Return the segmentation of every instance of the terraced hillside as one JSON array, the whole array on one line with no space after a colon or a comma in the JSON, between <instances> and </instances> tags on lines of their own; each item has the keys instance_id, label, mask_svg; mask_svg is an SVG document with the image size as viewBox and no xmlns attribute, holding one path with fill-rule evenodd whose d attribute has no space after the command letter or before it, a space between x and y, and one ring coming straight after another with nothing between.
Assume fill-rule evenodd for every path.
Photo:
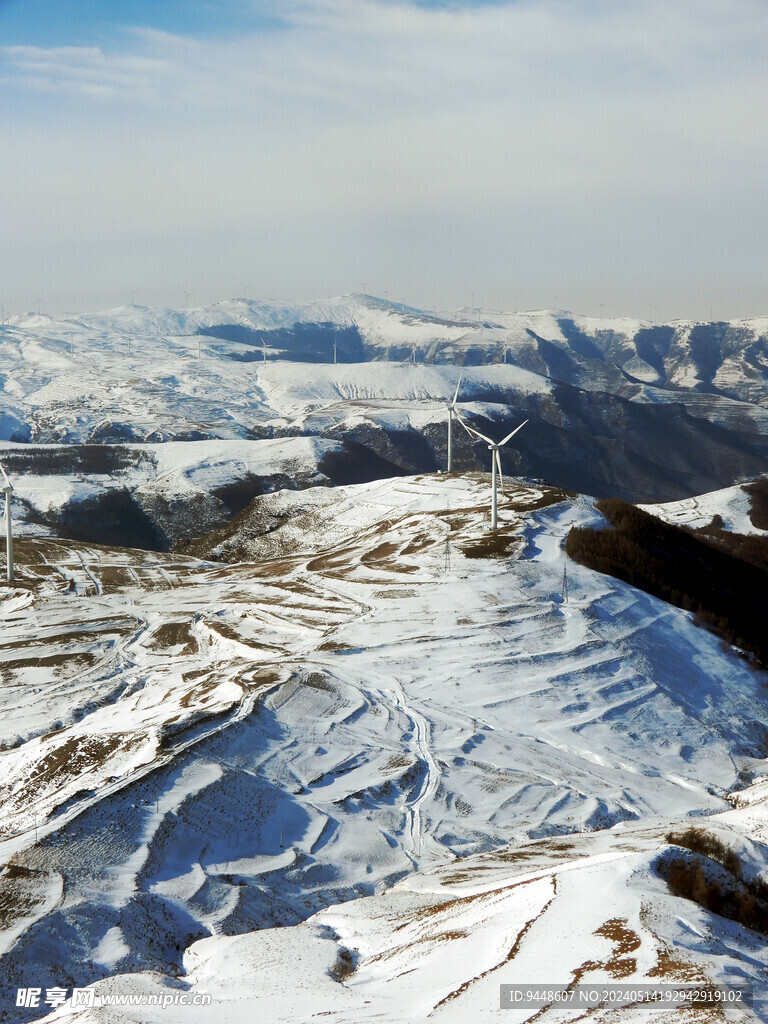
<instances>
[{"instance_id":1,"label":"terraced hillside","mask_svg":"<svg viewBox=\"0 0 768 1024\"><path fill-rule=\"evenodd\" d=\"M691 818L726 831L752 870L760 871L768 696L763 677L679 610L564 560L561 543L570 526L597 520L591 501L514 483L502 501L499 541L488 546L488 477L444 474L260 498L269 534L242 538L247 561L225 563L42 539L19 543L19 585L2 590L3 801L0 818L3 1002L6 1012L30 973L65 987L94 984L102 993L215 992L211 1013L244 1020L255 1002L268 1020L307 1020L320 1009L341 1020L465 1019L470 1003L479 1021L497 1019L499 981L518 981L548 964L568 979L690 977L721 982L739 968L755 979L765 967L765 945L669 892L654 865L668 847L667 833ZM81 1020L146 1020L154 1010L79 1010ZM305 949L293 986L276 985L274 966ZM168 1019L208 1020L177 1005Z\"/></svg>"}]
</instances>

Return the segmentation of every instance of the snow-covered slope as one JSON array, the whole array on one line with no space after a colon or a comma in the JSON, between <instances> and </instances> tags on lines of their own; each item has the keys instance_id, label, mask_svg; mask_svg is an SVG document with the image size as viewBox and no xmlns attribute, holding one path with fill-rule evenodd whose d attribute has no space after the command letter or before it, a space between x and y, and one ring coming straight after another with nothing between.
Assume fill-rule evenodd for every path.
<instances>
[{"instance_id":1,"label":"snow-covered slope","mask_svg":"<svg viewBox=\"0 0 768 1024\"><path fill-rule=\"evenodd\" d=\"M697 528L709 526L715 516L719 516L722 521L722 528L742 534L763 535L767 532L755 526L750 515L752 499L742 484L734 486L683 500L653 505L640 505L643 509L658 516L669 523Z\"/></svg>"},{"instance_id":2,"label":"snow-covered slope","mask_svg":"<svg viewBox=\"0 0 768 1024\"><path fill-rule=\"evenodd\" d=\"M50 317L38 314L16 315L0 326L5 402L3 436L28 432L35 441L84 441L95 431L107 435L117 423L133 431L132 440L153 440L199 429L217 436L242 436L249 425L270 420L269 396L260 393L259 380L267 369L261 358L324 364L339 398L445 398L446 380L436 369L446 364L492 366L511 362L549 380L646 399L649 385L678 393L716 391L740 402L758 404L768 395L768 383L760 357L768 330L768 318L711 324L682 321L658 324L624 318L596 319L558 311L490 314L464 311L441 316L368 297L354 295L303 304L234 300L188 311L125 307L99 313ZM334 342L340 331L352 332L359 345L340 356L339 363L411 360L432 365L435 372L420 384L404 389L378 371L353 375L348 387L333 376ZM520 382L535 390L543 386L528 378Z\"/></svg>"},{"instance_id":3,"label":"snow-covered slope","mask_svg":"<svg viewBox=\"0 0 768 1024\"><path fill-rule=\"evenodd\" d=\"M312 436L253 441L217 440L183 443L90 446L73 450L61 445L25 445L8 443L0 446L0 458L14 481L14 531L21 536L38 536L42 533L102 537L111 535L123 545L166 548L170 543L220 526L261 491L280 486L331 485L333 470L324 473L322 466L334 457L344 463L346 455L342 442Z\"/></svg>"},{"instance_id":4,"label":"snow-covered slope","mask_svg":"<svg viewBox=\"0 0 768 1024\"><path fill-rule=\"evenodd\" d=\"M75 1019L84 1022L143 1021L217 1021L223 1013L234 1024L252 1021L254 1012L276 1024L328 1020L341 1024L386 1020L399 1024L433 1021L453 1022L600 1020L653 1022L660 1020L766 1020L766 944L744 929L672 894L655 869L659 859L672 851L660 826L628 827L609 832L527 844L474 856L407 878L382 895L364 898L325 910L299 925L229 937L214 936L195 943L184 958L187 973L182 993L156 975L128 975L96 984L93 1010L81 1011ZM623 985L631 991L645 985L669 997L674 984L704 990L712 985L729 986L731 996L754 994L754 1000L739 1008L638 1005L600 1009L600 1000ZM707 820L707 829L738 852L750 871L766 873L765 848L744 838L758 820L765 830L765 806L757 813L728 812ZM574 1004L564 1006L555 995L531 1002L527 1011L499 1008L500 985L559 991ZM159 1000L140 1009L107 1002L132 997ZM591 1012L577 1004L576 984L593 999ZM65 1009L49 1019L72 1020ZM191 1005L173 1004L180 995Z\"/></svg>"},{"instance_id":5,"label":"snow-covered slope","mask_svg":"<svg viewBox=\"0 0 768 1024\"><path fill-rule=\"evenodd\" d=\"M553 310L506 314L471 311L437 315L365 296L349 296L303 304L235 300L183 311L125 307L100 313L54 317L26 313L0 325L0 440L39 444L63 443L71 449L70 475L76 471L76 445L187 443L217 439L249 441L304 435L347 443L346 470L330 482L354 482L401 473L432 471L445 465L445 407L459 380L463 413L487 433L502 430L515 417L529 418L530 426L503 455L506 471L595 495L617 494L630 500L663 500L693 495L760 474L768 457L768 395L761 356L766 320L717 324L652 324L624 319L596 320ZM487 469L486 453L459 431L455 455L458 469ZM32 453L19 472L40 475ZM214 522L204 514L195 533L205 532ZM227 484L240 485L237 474Z\"/></svg>"},{"instance_id":6,"label":"snow-covered slope","mask_svg":"<svg viewBox=\"0 0 768 1024\"><path fill-rule=\"evenodd\" d=\"M5 941L3 1001L31 975L68 987L114 976L103 991L156 993L168 984L216 995L209 1014L237 1021L255 1008L269 1020L329 1019L419 1021L434 1009L446 1020L497 1019L499 981L566 981L580 968L608 972L626 929L638 951L623 977L652 977L666 949L703 979L722 980L750 950L749 977L762 969L764 954L696 908L681 909L650 866L670 826L727 812L729 790L765 773L768 700L763 676L677 609L564 560L560 544L571 525L596 520L592 502L513 482L501 504L502 529L492 540L487 533L489 479L482 475L418 477L327 491L284 492L266 500L282 523L257 560L232 566L51 540L25 539L18 544L19 586L2 591L3 744L0 858L11 867L0 878ZM79 1011L81 1020L159 1020L149 1008ZM163 1019L212 1020L177 1005ZM288 963L292 981L276 980L276 965Z\"/></svg>"}]
</instances>

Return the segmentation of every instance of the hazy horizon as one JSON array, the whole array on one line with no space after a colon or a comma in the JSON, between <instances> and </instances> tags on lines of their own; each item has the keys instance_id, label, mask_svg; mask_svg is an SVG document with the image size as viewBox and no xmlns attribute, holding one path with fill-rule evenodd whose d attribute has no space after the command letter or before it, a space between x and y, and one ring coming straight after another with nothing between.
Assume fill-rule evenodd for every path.
<instances>
[{"instance_id":1,"label":"hazy horizon","mask_svg":"<svg viewBox=\"0 0 768 1024\"><path fill-rule=\"evenodd\" d=\"M475 306L506 311L556 307L591 316L711 320L768 314L765 292L768 144L761 120L768 96L764 55L768 44L768 8L759 0L643 0L619 6L600 0L502 0L498 2L417 0L169 0L73 0L63 12L40 0L0 0L0 89L7 132L0 163L4 192L0 299L6 312L98 310L121 305L198 306L236 295L298 302L361 291L427 310Z\"/></svg>"},{"instance_id":2,"label":"hazy horizon","mask_svg":"<svg viewBox=\"0 0 768 1024\"><path fill-rule=\"evenodd\" d=\"M14 310L4 309L4 318L0 322L11 323L14 318L39 315L54 320L62 320L129 309L189 313L219 305L242 302L290 307L358 299L388 304L438 319L458 315L469 321L485 319L492 320L494 316L548 314L606 321L623 319L648 323L693 322L723 322L762 319L768 315L759 313L744 317L736 315L728 318L683 316L662 318L660 309L657 316L653 309L646 316L622 313L611 313L607 308L597 311L547 307L521 307L506 309L481 306L427 307L389 297L351 292L337 295L277 299L273 297L256 295L220 297L204 303L190 302L186 307L183 295L180 303L143 303L139 301L119 303L110 306L52 311L46 309L41 301L40 309Z\"/></svg>"}]
</instances>

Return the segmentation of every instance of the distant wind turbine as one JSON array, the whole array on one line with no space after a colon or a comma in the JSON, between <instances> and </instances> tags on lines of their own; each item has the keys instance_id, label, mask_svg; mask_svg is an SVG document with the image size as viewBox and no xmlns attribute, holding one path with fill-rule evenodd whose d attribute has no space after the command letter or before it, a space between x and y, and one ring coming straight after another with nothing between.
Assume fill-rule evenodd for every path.
<instances>
[{"instance_id":1,"label":"distant wind turbine","mask_svg":"<svg viewBox=\"0 0 768 1024\"><path fill-rule=\"evenodd\" d=\"M247 301L247 290L249 286L245 283L241 281L244 291L244 301Z\"/></svg>"},{"instance_id":2,"label":"distant wind turbine","mask_svg":"<svg viewBox=\"0 0 768 1024\"><path fill-rule=\"evenodd\" d=\"M14 581L13 543L12 532L11 505L11 496L13 492L13 488L2 465L0 463L0 470L4 481L4 485L1 489L5 495L5 509L6 543L7 569L6 575L9 583Z\"/></svg>"},{"instance_id":3,"label":"distant wind turbine","mask_svg":"<svg viewBox=\"0 0 768 1024\"><path fill-rule=\"evenodd\" d=\"M183 290L183 292L185 296L185 309L189 309L189 300L191 293L185 290Z\"/></svg>"},{"instance_id":4,"label":"distant wind turbine","mask_svg":"<svg viewBox=\"0 0 768 1024\"><path fill-rule=\"evenodd\" d=\"M457 417L466 430L478 439L486 442L492 453L492 504L491 529L495 530L497 526L497 472L500 486L503 492L503 482L500 458L500 450L529 420L524 421L501 441L497 443L469 425L456 413Z\"/></svg>"}]
</instances>

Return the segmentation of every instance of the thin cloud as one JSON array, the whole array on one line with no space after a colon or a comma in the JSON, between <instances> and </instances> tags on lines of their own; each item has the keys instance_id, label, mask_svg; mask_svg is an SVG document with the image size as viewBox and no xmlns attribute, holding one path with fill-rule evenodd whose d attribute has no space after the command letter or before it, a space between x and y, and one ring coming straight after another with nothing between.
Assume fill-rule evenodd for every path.
<instances>
[{"instance_id":1,"label":"thin cloud","mask_svg":"<svg viewBox=\"0 0 768 1024\"><path fill-rule=\"evenodd\" d=\"M106 54L98 47L70 47L44 48L29 46L4 47L3 53L17 83L40 91L76 93L108 99L122 95L133 99L148 98L158 93L177 71L167 58L133 53L121 54ZM11 76L6 72L5 81Z\"/></svg>"},{"instance_id":2,"label":"thin cloud","mask_svg":"<svg viewBox=\"0 0 768 1024\"><path fill-rule=\"evenodd\" d=\"M768 105L768 9L762 0L628 0L568 0L441 6L374 0L284 0L256 5L266 15L280 16L280 28L211 40L146 29L123 30L109 51L93 47L6 47L0 55L7 116L17 143L0 153L0 170L15 201L5 231L36 237L133 238L137 252L147 231L215 238L217 259L228 230L273 239L282 224L297 255L285 262L299 282L316 280L319 263L345 265L350 245L361 259L401 266L395 246L430 259L429 234L439 223L454 224L455 281L490 277L501 260L519 277L528 265L542 275L556 258L574 279L615 277L617 223L633 250L633 274L646 263L657 277L686 257L684 240L730 230L729 266L721 268L714 248L707 271L712 278L742 273L732 255L747 215L759 221L767 212L763 186L768 160L762 112ZM506 223L528 234L524 252L509 245L504 235ZM428 278L414 264L411 294ZM44 139L35 126L42 115L50 126ZM294 292L288 279L272 291ZM755 258L754 232L749 232L750 260ZM57 214L44 222L40 204Z\"/></svg>"},{"instance_id":3,"label":"thin cloud","mask_svg":"<svg viewBox=\"0 0 768 1024\"><path fill-rule=\"evenodd\" d=\"M751 73L762 73L768 26L765 3L749 0L698 0L687 3L638 2L619 5L594 0L584 3L547 2L437 8L372 0L284 0L279 9L286 31L253 33L247 37L209 41L146 29L125 30L128 43L122 52L107 52L95 47L6 47L2 53L15 82L56 91L102 87L106 93L136 100L159 95L184 99L191 83L199 83L194 91L235 104L265 90L281 95L320 95L344 107L375 99L384 104L453 102L468 89L492 100L510 96L508 88L525 86L534 75L537 88L525 91L546 96L569 82L581 90L637 91L652 96L687 84L692 78L743 79Z\"/></svg>"}]
</instances>

